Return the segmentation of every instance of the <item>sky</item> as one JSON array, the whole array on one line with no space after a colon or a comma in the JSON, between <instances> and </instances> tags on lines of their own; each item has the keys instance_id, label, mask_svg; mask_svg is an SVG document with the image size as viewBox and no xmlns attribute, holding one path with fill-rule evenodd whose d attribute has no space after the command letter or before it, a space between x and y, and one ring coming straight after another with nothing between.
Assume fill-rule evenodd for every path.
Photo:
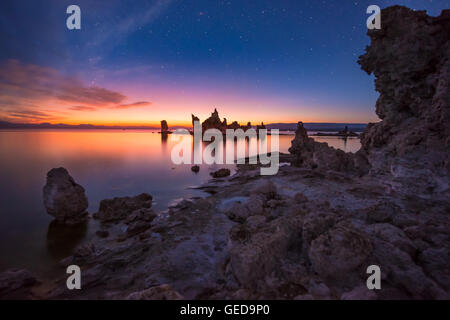
<instances>
[{"instance_id":1,"label":"sky","mask_svg":"<svg viewBox=\"0 0 450 320\"><path fill-rule=\"evenodd\" d=\"M357 60L369 43L366 24L368 5L375 4L384 7L399 4L436 16L450 5L450 0L398 0L342 1L258 0L253 1L175 0L110 0L106 1L86 0L1 0L0 5L0 120L24 123L49 123L121 125L158 125L163 118L171 125L188 125L191 121L191 112L205 120L216 106L220 115L230 121L260 123L291 122L337 122L362 123L378 121L374 111L378 95L374 88L374 78L361 70ZM66 26L66 8L74 3L81 8L81 30L69 30Z\"/></svg>"}]
</instances>

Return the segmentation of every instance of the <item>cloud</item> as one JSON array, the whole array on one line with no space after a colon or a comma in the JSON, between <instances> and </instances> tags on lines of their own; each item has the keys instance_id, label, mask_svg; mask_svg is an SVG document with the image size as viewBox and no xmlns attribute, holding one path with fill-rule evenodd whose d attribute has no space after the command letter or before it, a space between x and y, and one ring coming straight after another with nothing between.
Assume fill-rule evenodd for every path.
<instances>
[{"instance_id":1,"label":"cloud","mask_svg":"<svg viewBox=\"0 0 450 320\"><path fill-rule=\"evenodd\" d=\"M127 104L122 104L114 105L107 108L111 109L128 109L138 107L142 107L149 106L153 103L145 101L144 101L140 101L136 102ZM94 111L98 110L98 108L91 106L85 106L81 105L79 106L75 106L69 107L70 110L79 111Z\"/></svg>"},{"instance_id":2,"label":"cloud","mask_svg":"<svg viewBox=\"0 0 450 320\"><path fill-rule=\"evenodd\" d=\"M52 120L61 119L60 115L57 117L52 114L46 112L24 109L26 110L11 110L7 112L7 116L6 120L10 121L33 122L51 121Z\"/></svg>"},{"instance_id":3,"label":"cloud","mask_svg":"<svg viewBox=\"0 0 450 320\"><path fill-rule=\"evenodd\" d=\"M111 90L97 86L85 86L82 81L74 76L69 75L65 75L52 68L39 66L32 64L24 64L16 60L8 60L0 66L0 113L12 120L24 119L29 121L50 120L58 117L52 116L51 111L42 112L41 106L50 104L58 106L69 104L68 109L74 111L94 111L101 108L108 109L126 109L149 106L152 102L141 101L126 103L127 97L120 92ZM53 114L59 114L63 111L53 112Z\"/></svg>"},{"instance_id":4,"label":"cloud","mask_svg":"<svg viewBox=\"0 0 450 320\"><path fill-rule=\"evenodd\" d=\"M128 104L123 104L112 107L112 108L117 109L127 109L135 107L141 107L148 106L152 104L151 102L143 101L138 101L140 102L136 102Z\"/></svg>"},{"instance_id":5,"label":"cloud","mask_svg":"<svg viewBox=\"0 0 450 320\"><path fill-rule=\"evenodd\" d=\"M97 108L90 106L73 106L68 108L71 110L78 111L93 111L97 110Z\"/></svg>"},{"instance_id":6,"label":"cloud","mask_svg":"<svg viewBox=\"0 0 450 320\"><path fill-rule=\"evenodd\" d=\"M0 67L0 97L4 100L8 98L17 101L47 99L55 99L64 102L80 104L85 104L99 107L111 104L121 104L127 97L121 93L96 86L87 87L83 85L82 81L74 76L64 75L55 69L29 64L23 64L16 60L9 60Z\"/></svg>"}]
</instances>

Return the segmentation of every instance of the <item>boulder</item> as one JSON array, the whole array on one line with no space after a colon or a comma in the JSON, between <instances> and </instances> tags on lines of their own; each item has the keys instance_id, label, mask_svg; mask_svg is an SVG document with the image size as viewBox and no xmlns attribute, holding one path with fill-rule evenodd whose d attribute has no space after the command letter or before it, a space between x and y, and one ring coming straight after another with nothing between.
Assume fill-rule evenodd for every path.
<instances>
[{"instance_id":1,"label":"boulder","mask_svg":"<svg viewBox=\"0 0 450 320\"><path fill-rule=\"evenodd\" d=\"M85 189L80 185L75 182L66 169L61 167L62 168L54 168L47 173L47 182L43 189L44 205L48 214L52 215L59 223L68 224L76 224L85 222L88 216L87 210L88 206L88 200L85 193Z\"/></svg>"}]
</instances>

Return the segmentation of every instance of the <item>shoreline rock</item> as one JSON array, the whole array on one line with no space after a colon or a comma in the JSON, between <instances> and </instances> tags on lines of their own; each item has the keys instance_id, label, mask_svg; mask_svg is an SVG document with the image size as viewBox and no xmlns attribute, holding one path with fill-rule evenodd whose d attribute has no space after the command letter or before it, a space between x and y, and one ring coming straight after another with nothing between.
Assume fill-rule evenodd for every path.
<instances>
[{"instance_id":1,"label":"shoreline rock","mask_svg":"<svg viewBox=\"0 0 450 320\"><path fill-rule=\"evenodd\" d=\"M150 209L152 205L152 196L145 193L139 195L134 197L116 197L112 199L106 199L101 201L98 212L94 214L94 218L99 220L102 222L112 222L124 219L128 217L129 215L134 214L136 215L141 208Z\"/></svg>"}]
</instances>

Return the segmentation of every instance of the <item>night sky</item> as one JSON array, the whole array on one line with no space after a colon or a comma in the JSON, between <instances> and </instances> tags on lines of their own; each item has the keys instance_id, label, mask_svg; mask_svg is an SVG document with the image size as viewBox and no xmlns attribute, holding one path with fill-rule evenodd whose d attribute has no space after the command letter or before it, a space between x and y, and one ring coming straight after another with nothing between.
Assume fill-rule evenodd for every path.
<instances>
[{"instance_id":1,"label":"night sky","mask_svg":"<svg viewBox=\"0 0 450 320\"><path fill-rule=\"evenodd\" d=\"M383 7L399 4L418 10L427 10L430 15L439 15L441 10L450 7L447 0L363 1L283 1L265 0L251 1L235 0L225 1L203 0L109 1L63 0L46 1L2 0L0 4L0 121L29 122L116 124L156 124L164 118L172 125L188 124L191 112L203 119L217 106L221 116L230 120L261 122L363 122L378 121L374 112L377 95L374 89L373 78L362 71L356 61L369 43L366 25L366 8L373 3ZM81 9L81 30L67 30L66 25L66 7L76 3Z\"/></svg>"}]
</instances>

